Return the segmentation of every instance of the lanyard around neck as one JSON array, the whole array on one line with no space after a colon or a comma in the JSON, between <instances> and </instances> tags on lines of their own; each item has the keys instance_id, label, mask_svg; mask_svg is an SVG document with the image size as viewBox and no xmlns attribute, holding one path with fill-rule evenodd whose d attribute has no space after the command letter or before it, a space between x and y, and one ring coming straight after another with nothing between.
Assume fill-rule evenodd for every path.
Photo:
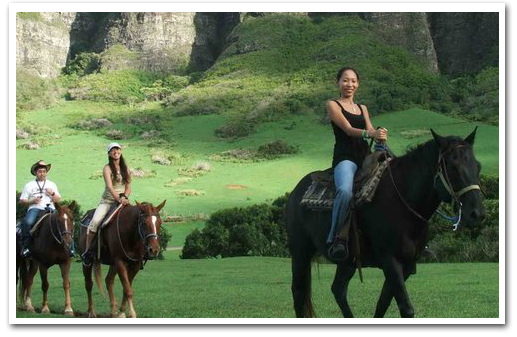
<instances>
[{"instance_id":1,"label":"lanyard around neck","mask_svg":"<svg viewBox=\"0 0 517 337\"><path fill-rule=\"evenodd\" d=\"M43 186L40 186L37 178L36 181L36 182L39 190L42 195L43 195L43 190L45 186L46 182L46 180L43 182Z\"/></svg>"}]
</instances>

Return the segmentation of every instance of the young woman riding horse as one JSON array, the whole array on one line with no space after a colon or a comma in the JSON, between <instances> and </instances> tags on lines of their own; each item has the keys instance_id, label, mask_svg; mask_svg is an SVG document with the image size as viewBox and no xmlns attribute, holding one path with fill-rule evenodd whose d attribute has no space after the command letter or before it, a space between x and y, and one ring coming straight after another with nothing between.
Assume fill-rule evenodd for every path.
<instances>
[{"instance_id":1,"label":"young woman riding horse","mask_svg":"<svg viewBox=\"0 0 517 337\"><path fill-rule=\"evenodd\" d=\"M160 249L158 236L160 231L161 223L159 212L165 205L165 201L155 208L152 204L137 202L135 206L129 205L122 208L119 212L102 231L100 246L101 250L100 262L96 260L92 265L83 264L83 271L88 299L88 317L96 317L93 305L92 290L93 285L92 278L92 266L94 270L97 285L102 292L100 269L100 263L108 264L110 268L105 280L110 299L112 317L125 317L126 304L128 305L130 317L136 317L133 300L132 282L139 270L143 268L144 261L155 258L158 254ZM116 301L113 291L114 277L118 274L123 287L123 297L120 309L120 314L117 313ZM79 245L80 250L84 249L86 229L82 226L80 234Z\"/></svg>"},{"instance_id":2,"label":"young woman riding horse","mask_svg":"<svg viewBox=\"0 0 517 337\"><path fill-rule=\"evenodd\" d=\"M404 283L410 275L416 273L416 263L425 246L429 227L428 220L436 210L441 202L453 202L461 216L461 225L469 225L482 221L485 215L479 187L480 165L474 155L473 147L476 130L464 139L454 136L442 137L432 131L433 139L409 151L403 156L394 158L390 161L379 182L376 193L371 201L357 209L357 224L360 234L356 244L359 248L360 256L348 256L343 262L329 257L328 242L331 221L336 219L331 211L313 210L301 204L302 198L312 182L312 172L305 176L289 195L286 208L286 220L288 240L292 263L292 293L296 317L315 317L311 296L311 261L317 255L325 256L337 265L335 277L331 289L344 317L353 317L347 298L348 285L358 266L382 268L385 279L375 312L375 317L383 317L391 302L395 297L401 317L414 317L414 311ZM353 71L342 77L352 83L340 85L346 99L354 96L355 88ZM351 125L349 132L352 137L362 134ZM382 133L372 134L376 138L380 140ZM337 137L340 131L333 125ZM354 112L355 104L348 107Z\"/></svg>"},{"instance_id":3,"label":"young woman riding horse","mask_svg":"<svg viewBox=\"0 0 517 337\"><path fill-rule=\"evenodd\" d=\"M86 248L84 252L81 256L84 264L90 265L92 260L92 253L90 250L91 245L101 221L102 221L114 203L125 205L129 204L129 196L131 192L131 180L130 171L126 164L122 154L122 147L117 143L110 143L107 148L108 158L108 162L103 169L103 175L105 183L105 189L88 228L86 239Z\"/></svg>"},{"instance_id":4,"label":"young woman riding horse","mask_svg":"<svg viewBox=\"0 0 517 337\"><path fill-rule=\"evenodd\" d=\"M336 77L337 85L340 91L340 99L327 101L327 114L330 119L335 138L332 166L334 170L334 178L336 189L336 195L333 207L331 228L326 242L331 246L329 250L329 255L336 260L343 260L348 256L347 243L335 237L345 220L349 204L352 197L352 191L354 176L369 151L366 139L371 137L377 141L387 141L387 129L381 129L375 130L370 121L367 106L354 103L354 96L359 86L359 76L355 70L345 66L339 70Z\"/></svg>"}]
</instances>

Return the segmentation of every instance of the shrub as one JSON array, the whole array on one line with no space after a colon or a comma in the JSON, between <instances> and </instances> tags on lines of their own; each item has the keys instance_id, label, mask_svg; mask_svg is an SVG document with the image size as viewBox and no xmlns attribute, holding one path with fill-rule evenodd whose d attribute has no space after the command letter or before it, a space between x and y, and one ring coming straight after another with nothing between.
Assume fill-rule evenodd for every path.
<instances>
[{"instance_id":1,"label":"shrub","mask_svg":"<svg viewBox=\"0 0 517 337\"><path fill-rule=\"evenodd\" d=\"M215 135L222 138L238 138L247 136L255 132L255 127L253 123L242 119L237 120L229 122L220 127L215 130Z\"/></svg>"},{"instance_id":2,"label":"shrub","mask_svg":"<svg viewBox=\"0 0 517 337\"><path fill-rule=\"evenodd\" d=\"M498 262L499 240L498 232L499 224L499 201L489 199L484 201L486 213L485 221L481 224L475 226L465 227L461 227L455 232L452 231L451 223L436 215L432 217L431 222L428 245L428 250L430 254L422 257L421 262Z\"/></svg>"},{"instance_id":3,"label":"shrub","mask_svg":"<svg viewBox=\"0 0 517 337\"><path fill-rule=\"evenodd\" d=\"M499 199L499 180L498 176L493 176L481 174L480 176L480 180L481 186L480 186L486 195L485 197L488 199Z\"/></svg>"},{"instance_id":4,"label":"shrub","mask_svg":"<svg viewBox=\"0 0 517 337\"><path fill-rule=\"evenodd\" d=\"M99 67L100 59L100 55L92 52L83 52L76 55L73 60L68 63L63 70L63 73L67 75L75 75L82 76L90 74L98 71Z\"/></svg>"},{"instance_id":5,"label":"shrub","mask_svg":"<svg viewBox=\"0 0 517 337\"><path fill-rule=\"evenodd\" d=\"M54 80L47 80L32 74L22 68L18 67L16 74L16 111L26 111L50 107L57 101L62 94L62 91Z\"/></svg>"},{"instance_id":6,"label":"shrub","mask_svg":"<svg viewBox=\"0 0 517 337\"><path fill-rule=\"evenodd\" d=\"M284 140L276 140L275 141L264 144L260 146L257 151L257 156L263 158L267 159L271 159L279 157L282 155L290 154L294 154L298 152L298 147L287 144Z\"/></svg>"},{"instance_id":7,"label":"shrub","mask_svg":"<svg viewBox=\"0 0 517 337\"><path fill-rule=\"evenodd\" d=\"M217 211L211 215L202 231L196 230L187 236L181 257L182 259L195 258L241 256L277 256L284 257L289 255L287 247L287 237L285 227L284 212L286 196L274 201L272 205L263 204L250 206L245 208L234 208Z\"/></svg>"}]
</instances>

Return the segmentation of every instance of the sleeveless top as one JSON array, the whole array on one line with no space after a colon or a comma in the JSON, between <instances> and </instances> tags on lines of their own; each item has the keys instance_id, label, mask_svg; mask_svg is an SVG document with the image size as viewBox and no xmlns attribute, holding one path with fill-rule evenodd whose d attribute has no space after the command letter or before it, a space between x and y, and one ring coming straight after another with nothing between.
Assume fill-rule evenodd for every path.
<instances>
[{"instance_id":1,"label":"sleeveless top","mask_svg":"<svg viewBox=\"0 0 517 337\"><path fill-rule=\"evenodd\" d=\"M370 152L368 144L363 138L351 137L344 132L341 128L331 121L331 123L335 137L335 142L333 154L332 168L335 168L342 160L349 160L353 162L360 168L365 157ZM366 123L361 105L357 104L362 114L359 115L353 114L345 110L343 106L336 100L333 100L340 106L343 116L345 117L352 127L360 129L366 129Z\"/></svg>"},{"instance_id":2,"label":"sleeveless top","mask_svg":"<svg viewBox=\"0 0 517 337\"><path fill-rule=\"evenodd\" d=\"M113 174L111 174L111 178L113 187L117 194L124 193L125 189L125 185L123 182L121 173L117 173L116 176ZM112 203L116 202L116 200L113 196L109 190L107 186L106 186L101 198L101 203Z\"/></svg>"}]
</instances>

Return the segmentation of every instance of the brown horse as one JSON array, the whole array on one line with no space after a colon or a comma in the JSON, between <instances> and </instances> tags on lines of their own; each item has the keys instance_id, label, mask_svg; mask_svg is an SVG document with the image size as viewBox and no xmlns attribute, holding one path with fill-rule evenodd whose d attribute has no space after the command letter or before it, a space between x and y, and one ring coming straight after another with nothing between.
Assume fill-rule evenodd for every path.
<instances>
[{"instance_id":1,"label":"brown horse","mask_svg":"<svg viewBox=\"0 0 517 337\"><path fill-rule=\"evenodd\" d=\"M65 295L65 306L64 313L69 316L73 316L73 312L71 304L69 274L71 262L70 252L73 238L74 225L72 212L76 206L75 200L68 206L60 206L57 202L55 205L56 211L48 216L40 223L37 235L32 240L30 247L33 256L26 258L22 258L19 253L20 243L21 238L17 235L17 261L16 265L17 271L16 276L21 278L20 295L21 309L35 312L31 302L31 290L34 277L39 269L42 282L43 298L41 313L47 313L50 311L48 306L47 293L49 286L47 277L48 269L52 266L56 264L60 265Z\"/></svg>"},{"instance_id":2,"label":"brown horse","mask_svg":"<svg viewBox=\"0 0 517 337\"><path fill-rule=\"evenodd\" d=\"M160 231L161 221L159 212L165 204L165 199L159 206L155 207L149 203L136 203L136 206L130 205L123 207L113 218L107 226L100 231L100 260L95 253L95 262L89 266L83 265L83 272L85 279L85 286L88 297L88 317L96 317L93 305L92 294L92 267L95 272L95 278L97 285L102 293L100 263L111 266L105 279L106 287L108 291L111 305L111 317L117 317L117 305L113 290L114 279L117 272L123 287L123 296L118 317L125 317L126 303L129 308L129 317L136 318L133 302L132 282L139 270L143 268L144 260L155 258L159 252L159 243L158 236ZM87 227L81 227L79 242L79 251L84 252ZM97 245L95 249L97 253Z\"/></svg>"}]
</instances>

